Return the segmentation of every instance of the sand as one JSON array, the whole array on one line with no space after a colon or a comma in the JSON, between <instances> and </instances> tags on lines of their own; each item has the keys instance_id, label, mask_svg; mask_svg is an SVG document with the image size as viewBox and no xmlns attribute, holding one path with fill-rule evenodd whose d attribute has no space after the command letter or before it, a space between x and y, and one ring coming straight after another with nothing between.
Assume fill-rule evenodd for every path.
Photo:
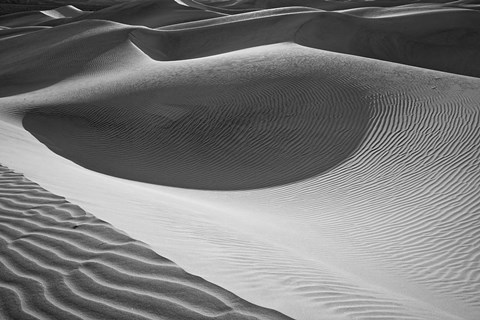
<instances>
[{"instance_id":1,"label":"sand","mask_svg":"<svg viewBox=\"0 0 480 320\"><path fill-rule=\"evenodd\" d=\"M0 306L0 313L3 319L149 319L155 318L188 319L249 319L254 318L277 319L288 319L277 312L257 307L202 279L187 273L172 262L156 254L143 243L134 240L105 222L94 217L80 208L53 194L5 167L0 166L0 205L2 214L0 218L0 249L2 253L0 264L2 302Z\"/></svg>"},{"instance_id":2,"label":"sand","mask_svg":"<svg viewBox=\"0 0 480 320\"><path fill-rule=\"evenodd\" d=\"M0 225L7 238L31 233L32 223L45 227L30 237L26 248L9 251L6 272L0 274L0 288L12 296L0 309L8 320L15 311L46 319L49 312L68 312L80 318L124 318L132 317L180 319L222 316L226 318L249 316L265 319L476 319L480 316L479 168L480 118L480 16L474 0L431 4L377 1L281 2L283 7L267 2L186 3L144 1L117 5L92 13L68 7L52 11L0 17L0 80L0 163L40 184L33 189L42 195L33 204L29 190L11 184L9 172L1 199L8 203ZM39 296L13 295L11 288L25 287L25 277L12 278L10 271L25 268L38 283L52 282ZM133 270L142 270L147 260L150 274L171 275L162 263L177 270L169 288L155 286ZM22 205L36 207L59 200L66 209L45 213L49 222L32 220ZM94 247L98 238L113 235L130 244L109 240L109 252L125 252L129 262L109 261L109 254ZM67 246L45 250L45 237L60 238L82 249L84 260L69 258L75 251ZM86 295L107 296L96 306L85 306ZM79 219L87 229L80 235L68 228ZM59 300L60 308L40 307L49 299ZM194 292L181 288L180 283L203 289ZM98 266L90 255L107 263ZM75 293L58 298L67 289ZM165 305L174 299L176 308ZM21 197L21 203L8 197Z\"/></svg>"}]
</instances>

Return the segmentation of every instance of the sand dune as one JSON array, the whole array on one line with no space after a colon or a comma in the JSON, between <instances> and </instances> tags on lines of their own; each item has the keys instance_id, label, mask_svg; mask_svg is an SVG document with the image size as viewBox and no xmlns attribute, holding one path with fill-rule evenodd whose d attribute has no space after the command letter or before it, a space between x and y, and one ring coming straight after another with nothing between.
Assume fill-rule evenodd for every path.
<instances>
[{"instance_id":1,"label":"sand dune","mask_svg":"<svg viewBox=\"0 0 480 320\"><path fill-rule=\"evenodd\" d=\"M61 105L38 108L23 119L26 127L36 133L27 123L48 121L50 132L36 135L59 154L68 147L59 137L73 144L91 143L81 150L92 160L95 152L115 153L119 161L126 154L135 170L153 171L154 162L142 161L154 148L136 146L156 139L138 139L152 130L137 130L137 140L117 139L125 145L112 145L118 134L128 138L129 131L117 129L139 123L136 128L145 128L146 119L119 107L120 102L139 112L161 112L167 116L158 119L157 124L180 119L185 114L180 107L160 108L146 107L148 101L159 101L166 96L173 101L193 101L206 92L218 99L225 95L246 102L247 95L234 97L227 81L240 81L251 92L263 87L265 77L281 89L291 79L309 89L309 82L303 83L287 72L293 68L305 80L307 67L313 79L323 79L315 87L347 88L343 93L324 91L321 98L340 107L342 102L365 100L367 109L358 109L369 115L367 130L353 153L337 166L305 181L278 188L230 193L198 193L174 188L176 202L197 204L195 199L203 199L214 206L196 210L205 211L205 221L190 213L181 219L178 209L158 209L173 202L161 192L145 193L145 189L132 190L133 185L128 185L123 196L113 198L126 208L116 206L109 219L118 219L118 210L128 217L121 227L128 230L140 205L154 228L149 234L131 229L135 236L153 242L170 240L159 248L193 270L198 270L210 280L230 289L251 301L280 310L295 318L314 319L319 311L325 319L348 317L368 319L376 315L381 318L454 319L474 319L479 310L475 293L478 287L477 247L472 240L478 227L475 217L477 181L475 167L476 153L471 151L478 142L478 80L408 67L339 55L291 44L283 44L246 50L207 58L187 60L169 69L148 58L133 46L118 48L132 61L128 64L120 63L126 70L112 69L112 76L103 68L104 90L93 105ZM69 99L79 100L92 89L78 76L65 85L57 84L55 90L63 91ZM112 61L107 54L84 73L91 78L106 61ZM253 290L260 282L272 290L271 297L260 295ZM195 259L182 257L193 244L200 253ZM294 102L306 110L311 103L304 94ZM191 74L201 75L208 85L195 89L198 82ZM169 82L169 87L159 87L159 70ZM469 172L471 179L444 173ZM81 198L86 186L79 186L80 193L73 191L72 196ZM223 162L234 172L235 159ZM253 70L246 70L243 63L248 58ZM120 199L139 198L133 205ZM280 93L268 92L267 97L283 97ZM202 166L202 154L192 166ZM105 178L88 176L99 184ZM291 94L301 88L279 90ZM293 63L300 60L304 63L304 69ZM160 239L155 230L163 225ZM106 203L97 214L108 211ZM21 111L17 99L13 98L16 109ZM228 80L233 69L237 78ZM135 78L131 70L138 70L139 77ZM116 122L106 119L107 113L114 118ZM225 183L218 174L216 183ZM117 56L118 51L110 51L111 57ZM101 195L112 192L109 186ZM212 261L219 266L212 271ZM447 234L455 234L453 242ZM83 82L84 91L77 90ZM186 177L179 174L177 182ZM84 136L79 142L72 139ZM279 290L286 291L278 298ZM54 132L63 134L45 136ZM400 277L401 283L391 277Z\"/></svg>"},{"instance_id":2,"label":"sand dune","mask_svg":"<svg viewBox=\"0 0 480 320\"><path fill-rule=\"evenodd\" d=\"M131 1L123 3L101 10L87 14L74 20L95 19L108 20L133 25L141 25L154 28L172 24L203 19L207 19L221 16L219 14L196 9L180 5L173 1L165 0L151 0L147 1Z\"/></svg>"},{"instance_id":3,"label":"sand dune","mask_svg":"<svg viewBox=\"0 0 480 320\"><path fill-rule=\"evenodd\" d=\"M6 27L0 29L0 39L6 40L5 39L23 35L28 33L37 31L45 29L47 29L50 27L40 26L34 26L30 27L22 27L10 28Z\"/></svg>"},{"instance_id":4,"label":"sand dune","mask_svg":"<svg viewBox=\"0 0 480 320\"><path fill-rule=\"evenodd\" d=\"M230 12L234 12L237 10L256 10L280 7L301 6L316 8L329 11L350 9L354 8L371 7L397 7L409 5L421 5L426 1L418 0L371 0L367 1L363 0L340 0L336 1L326 0L187 0L190 2L206 5L210 8L217 8L221 10L230 10ZM461 0L457 1L445 0L437 0L433 5L438 4L444 4L450 6L474 7L479 4L479 0ZM433 4L427 2L427 6Z\"/></svg>"},{"instance_id":5,"label":"sand dune","mask_svg":"<svg viewBox=\"0 0 480 320\"><path fill-rule=\"evenodd\" d=\"M433 11L420 7L413 10L389 11L380 9L370 11L369 16L361 16L357 13L324 12L301 8L295 8L271 10L249 13L168 27L150 33L153 38L166 37L161 43L164 50L165 44L175 44L177 48L168 48L172 53L168 55L170 59L185 59L221 53L253 46L288 41L315 48L401 63L405 64L478 77L480 73L478 61L480 32L480 12L472 10L440 7ZM159 43L152 39L146 43ZM161 32L169 30L174 31L170 33Z\"/></svg>"},{"instance_id":6,"label":"sand dune","mask_svg":"<svg viewBox=\"0 0 480 320\"><path fill-rule=\"evenodd\" d=\"M0 16L0 22L2 26L11 27L15 27L34 26L53 19L51 16L40 11L35 11L33 12L24 12L12 14L4 16Z\"/></svg>"},{"instance_id":7,"label":"sand dune","mask_svg":"<svg viewBox=\"0 0 480 320\"><path fill-rule=\"evenodd\" d=\"M43 13L48 15L55 19L64 18L71 18L79 16L83 13L83 11L71 5L67 5L67 6L62 7L52 10L46 10L42 11Z\"/></svg>"},{"instance_id":8,"label":"sand dune","mask_svg":"<svg viewBox=\"0 0 480 320\"><path fill-rule=\"evenodd\" d=\"M367 101L359 104L357 89L354 84L347 81L339 83L335 76L315 70L297 70L293 73L270 74L267 80L263 77L251 78L248 83L243 82L232 83L226 88L219 90L213 86L206 87L199 93L186 95L165 90L161 92L170 100L163 102L158 99L155 105L113 107L106 105L78 105L47 107L33 110L24 117L23 124L25 128L54 151L90 169L116 176L140 181L185 188L228 190L259 188L292 182L319 174L340 164L355 151L367 131L369 114ZM297 94L282 98L280 92L290 90ZM323 99L323 106L315 104L319 99ZM176 101L174 106L169 105L171 100ZM340 96L344 97L341 102L336 99ZM216 97L212 101L205 97ZM240 92L237 86L244 86Z\"/></svg>"},{"instance_id":9,"label":"sand dune","mask_svg":"<svg viewBox=\"0 0 480 320\"><path fill-rule=\"evenodd\" d=\"M71 204L61 197L54 195L20 175L0 165L0 246L2 253L0 260L0 291L3 299L0 305L0 315L2 319L185 319L288 319L277 312L257 307L202 279L187 273L170 261L157 255L143 243L135 241L106 223L85 212L79 207Z\"/></svg>"},{"instance_id":10,"label":"sand dune","mask_svg":"<svg viewBox=\"0 0 480 320\"><path fill-rule=\"evenodd\" d=\"M480 67L476 58L480 45L479 38L480 12L472 10L458 9L447 9L428 11L420 8L420 12L412 11L400 13L380 14L375 18L351 17L330 14L324 17L313 19L303 26L297 34L298 43L312 47L351 54L454 73L478 77L480 73Z\"/></svg>"},{"instance_id":11,"label":"sand dune","mask_svg":"<svg viewBox=\"0 0 480 320\"><path fill-rule=\"evenodd\" d=\"M2 83L7 84L0 87L0 96L6 96L30 91L49 86L66 78L80 71L85 64L109 50L117 43L124 40L128 34L128 29L121 29L122 26L111 22L93 20L79 23L78 24L91 25L84 32L80 32L76 24L72 24L46 29L41 32L30 32L20 37L15 37L3 40L3 45L11 50L2 51L1 73ZM42 44L32 50L32 43Z\"/></svg>"},{"instance_id":12,"label":"sand dune","mask_svg":"<svg viewBox=\"0 0 480 320\"><path fill-rule=\"evenodd\" d=\"M480 12L474 10L436 6L434 10L428 10L421 6L398 10L370 9L366 12L359 11L327 12L303 8L278 9L235 15L183 24L181 22L215 17L215 14L197 10L178 9L179 5L173 7L163 2L147 2L141 5L131 4L124 4L77 17L70 20L89 19L102 19L131 24L137 24L157 27L174 23L174 27L167 27L157 30L124 28L130 30L132 41L155 59L179 60L207 56L255 46L289 41L315 48L395 62L438 70L479 77L480 69L477 57L479 53L480 44ZM57 34L69 32L79 29L91 28L91 21L87 23L75 25L69 24L67 28L53 31L48 35L49 39L55 39ZM41 40L21 42L34 46L45 47ZM6 20L2 25L9 27L12 23ZM70 45L83 40L73 40ZM134 14L132 7L137 10Z\"/></svg>"},{"instance_id":13,"label":"sand dune","mask_svg":"<svg viewBox=\"0 0 480 320\"><path fill-rule=\"evenodd\" d=\"M40 26L56 26L83 20L107 20L126 24L147 26L153 28L178 23L222 16L222 14L200 10L180 5L173 1L147 0L138 0L136 1L124 2L96 11L83 11L71 5L62 7L57 9L33 11L16 13L0 16L0 25L9 27Z\"/></svg>"},{"instance_id":14,"label":"sand dune","mask_svg":"<svg viewBox=\"0 0 480 320\"><path fill-rule=\"evenodd\" d=\"M71 5L61 7L57 8L48 10L29 11L9 14L0 16L0 25L11 27L17 27L34 26L47 24L52 21L63 20L68 20L72 18L80 16L87 13Z\"/></svg>"},{"instance_id":15,"label":"sand dune","mask_svg":"<svg viewBox=\"0 0 480 320\"><path fill-rule=\"evenodd\" d=\"M184 1L184 5L166 1L122 3L91 13L70 8L0 17L0 150L0 161L68 201L2 167L0 202L0 243L5 253L0 260L0 289L6 298L0 309L6 318L140 318L197 319L206 318L315 319L476 319L480 318L479 166L480 120L479 1L440 1L433 5L416 1Z\"/></svg>"},{"instance_id":16,"label":"sand dune","mask_svg":"<svg viewBox=\"0 0 480 320\"><path fill-rule=\"evenodd\" d=\"M460 10L445 10L428 13L420 13L373 19L338 13L322 12L294 8L287 11L270 11L263 14L252 13L182 25L176 25L173 30L154 30L92 20L73 23L29 35L25 38L4 39L4 46L13 49L3 52L1 79L6 85L1 88L1 95L15 94L55 83L76 72L95 57L125 42L126 37L152 58L159 60L176 60L196 58L261 45L290 41L311 47L364 56L474 76L479 76L480 68L477 60L480 18L476 11ZM16 34L24 34L28 30L22 29ZM448 22L448 31L436 32L445 28ZM57 72L49 72L49 68L56 68ZM11 30L5 33L10 35L16 32ZM92 30L83 33L77 30ZM18 66L18 61L25 62Z\"/></svg>"}]
</instances>

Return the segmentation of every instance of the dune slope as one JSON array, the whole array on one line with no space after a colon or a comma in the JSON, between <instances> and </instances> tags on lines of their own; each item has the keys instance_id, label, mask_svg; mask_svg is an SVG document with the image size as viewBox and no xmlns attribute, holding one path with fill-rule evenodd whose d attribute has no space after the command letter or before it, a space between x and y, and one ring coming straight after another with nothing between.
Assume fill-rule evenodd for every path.
<instances>
[{"instance_id":1,"label":"dune slope","mask_svg":"<svg viewBox=\"0 0 480 320\"><path fill-rule=\"evenodd\" d=\"M0 305L0 318L5 319L206 319L288 319L280 313L255 306L200 278L187 273L172 262L156 254L146 245L131 238L62 198L53 194L5 167L0 165L0 252L0 290L2 298Z\"/></svg>"},{"instance_id":2,"label":"dune slope","mask_svg":"<svg viewBox=\"0 0 480 320\"><path fill-rule=\"evenodd\" d=\"M351 152L336 159L337 165L306 178L297 177L299 165L281 175L295 175L289 185L234 192L217 192L137 185L130 182L124 186L118 181L84 172L70 175L71 165L49 157L69 177L82 184L73 188L67 179L60 188L107 220L114 220L136 237L153 244L170 258L243 297L300 319L325 319L354 317L368 319L373 316L397 319L474 319L480 310L476 293L479 285L477 256L480 251L476 241L479 173L476 168L478 140L479 84L477 79L398 65L307 48L294 44L277 44L181 62L157 62L131 44L120 46L90 63L83 73L36 93L4 99L7 104L4 114L16 130L23 130L21 123L57 154L71 152L74 161L112 161L103 163L102 173L122 162L129 171L164 174L161 167L180 168L173 182L183 187L213 189L256 178L254 174L232 174L252 167L239 161L259 143L264 143L252 156L259 154L268 159L278 153L274 139L265 134L251 135L268 124L271 130L298 128L293 133L299 135L322 129L314 126L298 127L291 120L307 111L300 124L313 117L330 125L341 124L348 139L359 138ZM332 148L318 149L308 159L317 157L316 165L328 160L322 152L333 157L352 140L324 139ZM54 186L54 172L39 175L32 160L22 160L13 155L10 159L25 170ZM13 139L18 145L28 145L19 154L48 156L46 151L20 139ZM257 105L265 107L276 104L283 107L269 110L264 125L250 109ZM243 103L223 117L219 107L212 116L206 106L227 106L228 101ZM217 145L234 153L236 146L246 148L236 157L214 158ZM275 161L265 161L252 171L266 179ZM166 133L184 142L176 144L163 141L155 126ZM235 116L244 120L237 125L222 127L223 122ZM95 92L95 75L101 75L102 91ZM120 62L115 69L110 67L114 57L121 57L130 63ZM178 121L184 136L168 131ZM336 128L320 137L334 137L343 131ZM309 150L323 141L305 139ZM142 211L142 227L131 225ZM190 130L207 139L187 138ZM193 245L200 254L193 256L188 251ZM290 155L301 157L295 153L298 143L292 146ZM217 127L222 134L206 135ZM195 106L201 106L202 114L194 114ZM283 137L296 137L288 129ZM365 127L358 127L365 114ZM245 88L249 95L233 88ZM39 96L48 98L39 105ZM279 162L280 170L289 164ZM308 114L313 110L323 111L317 114ZM200 176L210 168L210 175Z\"/></svg>"},{"instance_id":3,"label":"dune slope","mask_svg":"<svg viewBox=\"0 0 480 320\"><path fill-rule=\"evenodd\" d=\"M244 79L234 79L227 85L211 83L197 88L177 86L172 90L156 88L136 94L131 93L123 98L125 105L112 105L111 101L88 105L61 105L30 110L23 119L24 127L52 150L90 169L134 180L186 188L227 190L259 188L288 183L317 175L339 165L354 152L367 132L369 115L368 102L361 99L361 89L347 79L339 81L333 71L302 66L293 69L289 67L293 61L275 61L269 65L261 60L251 62ZM138 104L139 95L151 97L156 89L154 104ZM269 68L262 73L254 72L255 68ZM201 68L196 71L205 74L208 70ZM290 92L287 96L281 92Z\"/></svg>"}]
</instances>

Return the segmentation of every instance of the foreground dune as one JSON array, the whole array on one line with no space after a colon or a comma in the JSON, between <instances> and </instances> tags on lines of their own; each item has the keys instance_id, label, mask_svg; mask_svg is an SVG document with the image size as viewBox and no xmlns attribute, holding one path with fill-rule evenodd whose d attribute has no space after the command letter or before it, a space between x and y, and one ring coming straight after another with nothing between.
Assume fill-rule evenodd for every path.
<instances>
[{"instance_id":1,"label":"foreground dune","mask_svg":"<svg viewBox=\"0 0 480 320\"><path fill-rule=\"evenodd\" d=\"M2 319L155 319L159 318L180 319L288 319L277 312L257 307L202 279L189 274L170 261L157 255L144 244L133 239L60 197L52 194L18 174L0 165L0 206L2 214L0 218L0 248L2 255L0 262L0 290L1 294L0 315Z\"/></svg>"},{"instance_id":2,"label":"foreground dune","mask_svg":"<svg viewBox=\"0 0 480 320\"><path fill-rule=\"evenodd\" d=\"M130 244L122 245L112 240L109 250L129 256L130 275L122 278L123 262L110 266L109 253L94 251L105 264L64 262L33 256L34 263L50 269L37 277L57 277L68 268L76 268L60 285L112 297L106 304L127 319L127 306L112 306L113 300L136 304L132 291L153 299L166 288L153 288L131 273L147 259L160 260L161 275L166 273L165 264L202 289L191 297L188 290L175 296L180 309L159 308L169 319L187 318L196 312L205 316L282 318L270 308L296 319L475 319L480 317L479 167L480 111L479 17L474 1L392 6L383 1L319 2L296 2L294 7L270 8L274 4L246 1L184 2L192 7L184 12L175 4L149 2L144 5L125 4L71 17L50 15L50 22L0 29L0 78L0 154L2 163L83 208L67 204L82 213L83 209L125 231L129 237L91 216L85 217L89 237L120 237ZM59 231L55 226L41 235L65 236L78 247L97 243ZM28 248L52 244L36 234L16 259L26 259L34 254ZM157 253L207 281L190 276L128 237L147 243ZM28 232L24 222L7 216L10 232ZM80 313L88 311L79 299L61 302ZM27 194L27 190L6 184L4 194ZM2 276L0 282L20 285L24 280ZM155 8L166 10L165 16L146 14ZM23 212L18 200L7 210ZM136 315L162 315L147 308ZM18 308L19 300L11 299L7 308ZM222 303L209 300L211 289ZM268 309L260 309L229 293ZM19 266L29 266L31 262L18 260ZM139 14L128 17L129 8ZM149 255L139 260L139 252Z\"/></svg>"}]
</instances>

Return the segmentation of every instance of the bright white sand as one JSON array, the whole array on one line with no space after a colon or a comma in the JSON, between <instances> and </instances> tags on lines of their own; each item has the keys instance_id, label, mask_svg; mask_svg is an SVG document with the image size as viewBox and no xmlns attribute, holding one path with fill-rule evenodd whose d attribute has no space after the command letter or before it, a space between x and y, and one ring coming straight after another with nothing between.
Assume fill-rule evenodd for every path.
<instances>
[{"instance_id":1,"label":"bright white sand","mask_svg":"<svg viewBox=\"0 0 480 320\"><path fill-rule=\"evenodd\" d=\"M2 253L0 260L0 290L2 297L0 312L4 319L150 319L158 317L176 319L250 319L254 318L277 319L288 319L277 312L255 306L222 289L200 278L187 273L170 261L156 254L145 244L134 240L61 197L53 194L5 167L0 165L0 246Z\"/></svg>"},{"instance_id":2,"label":"bright white sand","mask_svg":"<svg viewBox=\"0 0 480 320\"><path fill-rule=\"evenodd\" d=\"M293 41L314 47L355 54L357 47L346 41L351 20L368 19L357 13L336 14L293 9L291 13L250 15L217 24L206 21L174 27L181 31L161 31L102 21L84 21L8 39L12 49L3 54L16 61L15 67L4 69L2 76L9 81L1 92L0 161L48 189L151 246L158 253L187 270L255 304L271 308L297 319L477 319L480 315L479 181L479 146L480 79L300 46ZM387 14L377 13L394 30L408 21L413 35L412 17L425 15L423 7L420 15L403 10L390 21ZM346 27L325 39L315 32L328 23ZM417 60L432 61L436 48L428 39ZM435 61L436 69L454 68L458 59ZM475 60L468 60L470 47L465 46L465 62L476 70ZM44 45L35 51L28 48L34 40ZM60 155L90 168L110 175L87 170ZM427 16L426 28L435 28L435 22ZM150 184L116 178L112 175L157 184ZM55 154L28 132L26 128L59 155ZM463 18L459 30L469 24ZM450 48L440 53L448 57Z\"/></svg>"}]
</instances>

